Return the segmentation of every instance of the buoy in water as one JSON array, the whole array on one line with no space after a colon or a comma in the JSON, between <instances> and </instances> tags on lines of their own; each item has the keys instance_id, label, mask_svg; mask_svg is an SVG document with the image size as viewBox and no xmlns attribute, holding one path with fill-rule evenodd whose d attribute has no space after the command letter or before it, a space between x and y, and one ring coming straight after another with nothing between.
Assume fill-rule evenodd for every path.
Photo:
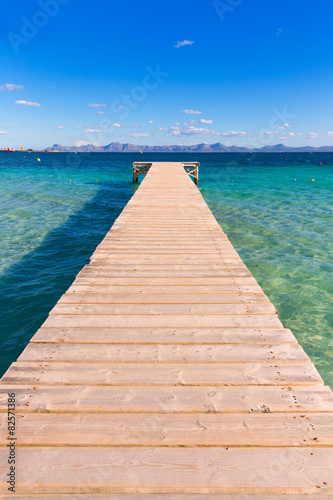
<instances>
[{"instance_id":1,"label":"buoy in water","mask_svg":"<svg viewBox=\"0 0 333 500\"><path fill-rule=\"evenodd\" d=\"M322 164L322 162L319 162L320 167Z\"/></svg>"},{"instance_id":2,"label":"buoy in water","mask_svg":"<svg viewBox=\"0 0 333 500\"><path fill-rule=\"evenodd\" d=\"M38 162L42 160L38 159L40 158L36 158L36 162L37 160Z\"/></svg>"},{"instance_id":3,"label":"buoy in water","mask_svg":"<svg viewBox=\"0 0 333 500\"><path fill-rule=\"evenodd\" d=\"M311 179L311 181L315 181L315 179Z\"/></svg>"}]
</instances>

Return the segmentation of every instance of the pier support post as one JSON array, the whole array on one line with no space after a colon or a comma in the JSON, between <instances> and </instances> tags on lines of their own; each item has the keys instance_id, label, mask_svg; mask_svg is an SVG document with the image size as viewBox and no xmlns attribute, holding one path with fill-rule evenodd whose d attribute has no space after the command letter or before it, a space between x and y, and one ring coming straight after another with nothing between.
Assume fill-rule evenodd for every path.
<instances>
[{"instance_id":1,"label":"pier support post","mask_svg":"<svg viewBox=\"0 0 333 500\"><path fill-rule=\"evenodd\" d=\"M151 162L134 162L133 165L133 183L138 183L139 181L138 179L140 175L146 175L150 168L152 164Z\"/></svg>"},{"instance_id":2,"label":"pier support post","mask_svg":"<svg viewBox=\"0 0 333 500\"><path fill-rule=\"evenodd\" d=\"M189 175L193 177L195 184L198 185L198 181L199 169L200 163L198 162L186 162L181 164L185 167L184 168Z\"/></svg>"}]
</instances>

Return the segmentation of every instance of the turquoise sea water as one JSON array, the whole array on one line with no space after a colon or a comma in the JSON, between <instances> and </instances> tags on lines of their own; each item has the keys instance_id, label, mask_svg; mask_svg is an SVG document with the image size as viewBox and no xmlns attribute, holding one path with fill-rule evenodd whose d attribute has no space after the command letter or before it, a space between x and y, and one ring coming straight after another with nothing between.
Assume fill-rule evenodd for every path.
<instances>
[{"instance_id":1,"label":"turquoise sea water","mask_svg":"<svg viewBox=\"0 0 333 500\"><path fill-rule=\"evenodd\" d=\"M333 154L200 154L196 155L176 154L38 154L42 162L36 162L36 154L22 154L0 153L1 182L0 187L0 375L17 358L61 295L65 292L134 192L131 180L133 162L139 159L165 161L200 161L199 187L210 208L246 264L276 307L283 325L291 329L316 365L326 382L333 388L333 315L332 307L333 289L333 237L332 233L333 207Z\"/></svg>"}]
</instances>

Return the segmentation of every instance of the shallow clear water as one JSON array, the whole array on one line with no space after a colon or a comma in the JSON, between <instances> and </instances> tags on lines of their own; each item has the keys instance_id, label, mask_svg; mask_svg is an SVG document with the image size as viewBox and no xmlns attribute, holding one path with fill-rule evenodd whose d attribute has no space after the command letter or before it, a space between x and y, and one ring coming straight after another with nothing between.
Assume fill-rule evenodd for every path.
<instances>
[{"instance_id":1,"label":"shallow clear water","mask_svg":"<svg viewBox=\"0 0 333 500\"><path fill-rule=\"evenodd\" d=\"M333 154L298 154L276 154L207 154L203 155L153 154L142 155L144 160L175 161L201 161L199 187L206 201L244 261L276 307L283 324L291 329L316 365L326 382L333 386L333 313L331 308L333 293L333 239L332 235L333 201ZM0 261L0 328L0 374L4 373L9 364L16 359L58 299L66 290L132 195L135 189L131 183L132 163L138 159L138 154L38 154L42 162L36 162L36 154L29 155L0 153L1 182L0 187L0 232L1 238Z\"/></svg>"}]
</instances>

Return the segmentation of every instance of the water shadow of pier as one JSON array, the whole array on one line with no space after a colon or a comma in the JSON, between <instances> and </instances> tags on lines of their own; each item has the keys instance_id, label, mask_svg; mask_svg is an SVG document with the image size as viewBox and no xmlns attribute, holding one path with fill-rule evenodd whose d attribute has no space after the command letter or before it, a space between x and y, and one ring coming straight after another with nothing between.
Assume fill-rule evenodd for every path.
<instances>
[{"instance_id":1,"label":"water shadow of pier","mask_svg":"<svg viewBox=\"0 0 333 500\"><path fill-rule=\"evenodd\" d=\"M129 182L104 182L99 185L99 190L93 198L88 201L82 209L69 217L65 223L48 233L43 242L30 253L23 256L21 260L10 267L0 279L0 377L4 374L12 362L16 360L36 331L45 320L49 312L59 298L68 288L81 268L88 262L91 255L133 194L133 185Z\"/></svg>"}]
</instances>

